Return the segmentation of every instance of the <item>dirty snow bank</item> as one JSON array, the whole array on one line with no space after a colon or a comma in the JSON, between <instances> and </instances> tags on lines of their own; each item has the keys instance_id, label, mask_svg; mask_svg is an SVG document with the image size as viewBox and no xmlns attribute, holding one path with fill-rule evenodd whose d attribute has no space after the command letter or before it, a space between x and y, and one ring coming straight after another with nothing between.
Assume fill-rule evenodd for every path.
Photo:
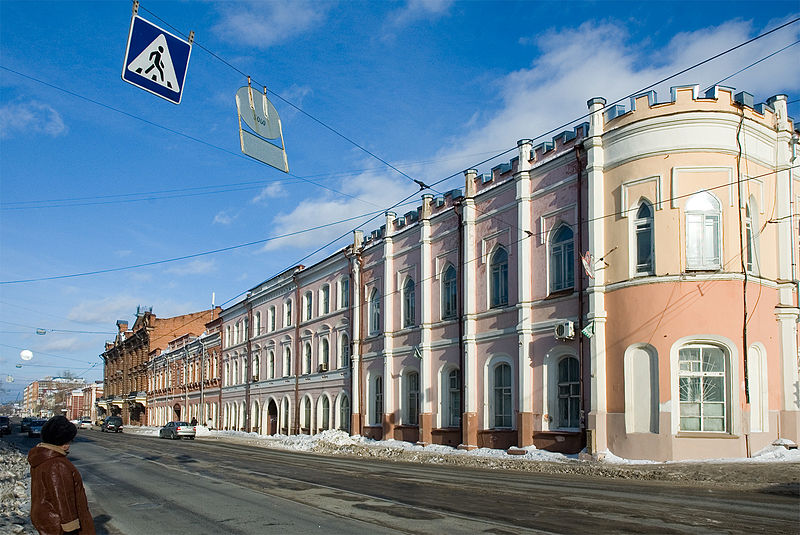
<instances>
[{"instance_id":1,"label":"dirty snow bank","mask_svg":"<svg viewBox=\"0 0 800 535\"><path fill-rule=\"evenodd\" d=\"M4 441L0 441L0 533L32 535L38 533L30 522L30 472L26 457L10 444Z\"/></svg>"},{"instance_id":2,"label":"dirty snow bank","mask_svg":"<svg viewBox=\"0 0 800 535\"><path fill-rule=\"evenodd\" d=\"M763 486L779 483L792 485L792 489L800 484L800 450L788 450L783 444L790 445L792 441L780 441L754 454L751 458L661 462L657 461L624 459L606 451L603 462L579 460L577 455L566 455L537 449L533 446L512 449L514 455L505 450L483 448L467 451L441 445L422 445L394 440L379 441L360 436L351 436L342 431L328 430L316 435L262 435L237 431L220 431L197 425L197 436L207 440L227 441L259 447L354 457L383 459L404 462L453 465L467 467L502 469L542 473L632 479L745 486ZM128 427L124 432L158 436L158 427Z\"/></svg>"}]
</instances>

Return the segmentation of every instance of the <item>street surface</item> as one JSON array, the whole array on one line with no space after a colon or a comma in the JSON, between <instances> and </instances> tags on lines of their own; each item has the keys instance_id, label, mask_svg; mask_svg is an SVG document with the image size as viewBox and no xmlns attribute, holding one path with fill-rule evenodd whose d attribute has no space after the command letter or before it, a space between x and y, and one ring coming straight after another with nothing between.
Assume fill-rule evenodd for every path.
<instances>
[{"instance_id":1,"label":"street surface","mask_svg":"<svg viewBox=\"0 0 800 535\"><path fill-rule=\"evenodd\" d=\"M260 448L214 440L172 441L131 434L105 434L95 430L80 430L69 456L82 473L99 534L190 534L415 533L511 534L516 533L795 533L799 527L800 501L797 496L738 489L726 490L663 482L614 480L571 475L546 475L521 472L398 463L358 458L332 457ZM10 438L26 450L39 440L13 434Z\"/></svg>"}]
</instances>

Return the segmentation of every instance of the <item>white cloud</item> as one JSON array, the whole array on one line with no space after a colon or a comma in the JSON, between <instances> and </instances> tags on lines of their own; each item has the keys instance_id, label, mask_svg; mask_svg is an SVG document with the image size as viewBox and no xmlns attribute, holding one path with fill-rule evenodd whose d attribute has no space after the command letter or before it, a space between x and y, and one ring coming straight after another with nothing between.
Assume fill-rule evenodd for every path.
<instances>
[{"instance_id":1,"label":"white cloud","mask_svg":"<svg viewBox=\"0 0 800 535\"><path fill-rule=\"evenodd\" d=\"M311 0L278 0L267 2L258 1L222 3L218 6L221 12L221 21L214 27L214 31L225 40L262 49L285 42L322 24L333 4L329 2L315 2Z\"/></svg>"},{"instance_id":2,"label":"white cloud","mask_svg":"<svg viewBox=\"0 0 800 535\"><path fill-rule=\"evenodd\" d=\"M269 199L280 197L284 197L288 195L288 193L282 184L278 183L272 183L263 188L251 201L251 203L262 203Z\"/></svg>"},{"instance_id":3,"label":"white cloud","mask_svg":"<svg viewBox=\"0 0 800 535\"><path fill-rule=\"evenodd\" d=\"M406 4L402 7L390 13L388 18L390 24L397 26L405 25L420 20L439 18L447 13L454 2L453 0L407 0Z\"/></svg>"},{"instance_id":4,"label":"white cloud","mask_svg":"<svg viewBox=\"0 0 800 535\"><path fill-rule=\"evenodd\" d=\"M541 33L535 41L541 54L530 66L508 74L496 83L501 102L496 109L484 112L476 119L471 116L466 135L453 139L437 153L439 157L462 154L464 168L474 164L468 155L493 147L514 147L518 139L535 137L587 113L586 100L597 96L604 97L609 103L751 38L763 30L746 21L731 21L718 26L676 35L663 49L655 50L631 42L624 25L614 22L587 22L576 28ZM699 83L701 90L757 60L800 38L800 28L792 26L658 86L658 101L669 101L669 86ZM798 53L793 47L723 83L754 94L758 103L777 93L800 88L800 70L794 65ZM445 169L427 168L426 172L433 178L444 173ZM780 21L771 21L764 28L775 27ZM505 162L516 154L510 153L502 158ZM629 107L629 99L620 102ZM552 138L553 133L538 141Z\"/></svg>"},{"instance_id":5,"label":"white cloud","mask_svg":"<svg viewBox=\"0 0 800 535\"><path fill-rule=\"evenodd\" d=\"M214 225L215 224L230 225L237 217L229 214L225 211L219 211L215 216L213 220Z\"/></svg>"},{"instance_id":6,"label":"white cloud","mask_svg":"<svg viewBox=\"0 0 800 535\"><path fill-rule=\"evenodd\" d=\"M110 326L110 330L114 329L116 320L129 318L135 314L137 305L141 304L138 299L128 295L118 295L103 298L98 300L84 301L74 306L67 315L67 319L80 323L87 324L104 324Z\"/></svg>"},{"instance_id":7,"label":"white cloud","mask_svg":"<svg viewBox=\"0 0 800 535\"><path fill-rule=\"evenodd\" d=\"M167 269L166 272L179 275L189 275L206 274L216 270L216 262L212 259L193 259L187 262L183 262Z\"/></svg>"},{"instance_id":8,"label":"white cloud","mask_svg":"<svg viewBox=\"0 0 800 535\"><path fill-rule=\"evenodd\" d=\"M19 101L6 104L0 108L0 138L8 138L16 134L43 134L51 137L55 137L66 134L68 129L59 112L49 105L38 101L33 100L26 102Z\"/></svg>"},{"instance_id":9,"label":"white cloud","mask_svg":"<svg viewBox=\"0 0 800 535\"><path fill-rule=\"evenodd\" d=\"M33 353L40 352L44 353L53 352L75 352L87 349L92 349L96 350L98 346L97 340L92 338L71 336L69 337L61 337L55 334L49 335L51 338L41 343L37 343Z\"/></svg>"},{"instance_id":10,"label":"white cloud","mask_svg":"<svg viewBox=\"0 0 800 535\"><path fill-rule=\"evenodd\" d=\"M273 221L274 235L283 235L342 220L390 207L390 203L398 201L413 192L417 187L403 178L390 178L386 175L370 172L348 179L338 190L353 197L344 197L333 194L306 198L291 211L277 215ZM306 249L315 248L357 227L359 223L369 220L369 216L362 219L349 221L308 232L269 242L264 246L263 250L273 250L286 247ZM380 215L365 226L369 230L378 229L384 222L384 216ZM411 206L402 206L395 210L401 214L410 210Z\"/></svg>"}]
</instances>

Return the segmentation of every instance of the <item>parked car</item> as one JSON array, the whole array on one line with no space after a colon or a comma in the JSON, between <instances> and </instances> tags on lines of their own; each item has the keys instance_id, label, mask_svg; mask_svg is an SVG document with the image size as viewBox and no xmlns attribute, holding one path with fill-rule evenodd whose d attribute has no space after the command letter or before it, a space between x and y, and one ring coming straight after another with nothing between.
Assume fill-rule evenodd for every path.
<instances>
[{"instance_id":1,"label":"parked car","mask_svg":"<svg viewBox=\"0 0 800 535\"><path fill-rule=\"evenodd\" d=\"M122 432L123 426L121 417L115 416L110 417L106 418L101 426L101 432L113 432L117 433Z\"/></svg>"},{"instance_id":2,"label":"parked car","mask_svg":"<svg viewBox=\"0 0 800 535\"><path fill-rule=\"evenodd\" d=\"M92 429L92 421L89 419L83 419L79 421L78 427L81 429Z\"/></svg>"},{"instance_id":3,"label":"parked car","mask_svg":"<svg viewBox=\"0 0 800 535\"><path fill-rule=\"evenodd\" d=\"M32 438L37 436L41 436L41 431L43 426L47 420L45 419L31 419L28 428L28 437Z\"/></svg>"},{"instance_id":4,"label":"parked car","mask_svg":"<svg viewBox=\"0 0 800 535\"><path fill-rule=\"evenodd\" d=\"M32 417L23 417L20 424L20 432L24 432L28 431L30 426L30 422L35 418Z\"/></svg>"},{"instance_id":5,"label":"parked car","mask_svg":"<svg viewBox=\"0 0 800 535\"><path fill-rule=\"evenodd\" d=\"M11 433L11 424L9 416L0 416L0 435L9 434Z\"/></svg>"},{"instance_id":6,"label":"parked car","mask_svg":"<svg viewBox=\"0 0 800 535\"><path fill-rule=\"evenodd\" d=\"M173 421L168 423L159 430L159 437L162 438L175 439L186 438L192 440L196 437L196 428L187 422Z\"/></svg>"}]
</instances>

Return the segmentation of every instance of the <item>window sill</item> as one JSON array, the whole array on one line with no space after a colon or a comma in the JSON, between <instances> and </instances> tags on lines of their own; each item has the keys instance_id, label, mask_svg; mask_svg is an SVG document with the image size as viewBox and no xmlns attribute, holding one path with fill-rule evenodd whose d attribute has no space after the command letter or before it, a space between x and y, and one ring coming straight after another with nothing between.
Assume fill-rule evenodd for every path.
<instances>
[{"instance_id":1,"label":"window sill","mask_svg":"<svg viewBox=\"0 0 800 535\"><path fill-rule=\"evenodd\" d=\"M709 439L707 438L720 439L737 439L741 438L737 435L721 432L678 432L676 436L678 438L702 438Z\"/></svg>"},{"instance_id":2,"label":"window sill","mask_svg":"<svg viewBox=\"0 0 800 535\"><path fill-rule=\"evenodd\" d=\"M553 429L538 431L535 433L546 435L554 435L552 436L558 435L569 436L581 434L581 430L577 428L564 428L562 429Z\"/></svg>"},{"instance_id":3,"label":"window sill","mask_svg":"<svg viewBox=\"0 0 800 535\"><path fill-rule=\"evenodd\" d=\"M544 300L566 297L571 296L574 292L574 287L572 288L550 292Z\"/></svg>"}]
</instances>

